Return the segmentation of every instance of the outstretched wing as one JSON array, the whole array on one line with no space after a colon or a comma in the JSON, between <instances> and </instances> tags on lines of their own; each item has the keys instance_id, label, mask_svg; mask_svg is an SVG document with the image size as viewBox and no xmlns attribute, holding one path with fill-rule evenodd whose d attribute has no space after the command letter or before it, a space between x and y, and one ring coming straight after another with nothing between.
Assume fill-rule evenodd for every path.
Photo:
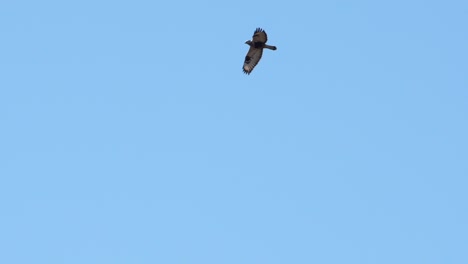
<instances>
[{"instance_id":1,"label":"outstretched wing","mask_svg":"<svg viewBox=\"0 0 468 264\"><path fill-rule=\"evenodd\" d=\"M267 41L267 36L266 32L262 29L261 28L257 28L254 33L253 38L252 36L253 40L254 43L259 42L263 44L265 44Z\"/></svg>"},{"instance_id":2,"label":"outstretched wing","mask_svg":"<svg viewBox=\"0 0 468 264\"><path fill-rule=\"evenodd\" d=\"M263 50L263 48L255 48L251 46L245 58L245 60L243 66L243 72L247 74L250 74L254 68L258 63L260 60L262 56Z\"/></svg>"}]
</instances>

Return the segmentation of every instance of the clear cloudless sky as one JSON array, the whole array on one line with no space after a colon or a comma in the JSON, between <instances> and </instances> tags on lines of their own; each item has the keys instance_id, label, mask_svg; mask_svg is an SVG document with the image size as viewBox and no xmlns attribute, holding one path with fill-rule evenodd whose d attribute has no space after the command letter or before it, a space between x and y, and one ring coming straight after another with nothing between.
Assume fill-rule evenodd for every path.
<instances>
[{"instance_id":1,"label":"clear cloudless sky","mask_svg":"<svg viewBox=\"0 0 468 264\"><path fill-rule=\"evenodd\" d=\"M361 264L468 263L468 1L361 1L148 1L25 1L2 1L0 13L0 263L69 264L137 263L268 264L299 263ZM244 42L250 39L256 27L263 27L276 51L267 50L252 75L242 74L242 63L248 49Z\"/></svg>"}]
</instances>

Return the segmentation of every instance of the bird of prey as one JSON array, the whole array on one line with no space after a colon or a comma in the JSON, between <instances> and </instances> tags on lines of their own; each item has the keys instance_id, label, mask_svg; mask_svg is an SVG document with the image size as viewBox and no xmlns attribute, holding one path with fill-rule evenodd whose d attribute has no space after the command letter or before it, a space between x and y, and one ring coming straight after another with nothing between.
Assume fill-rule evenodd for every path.
<instances>
[{"instance_id":1,"label":"bird of prey","mask_svg":"<svg viewBox=\"0 0 468 264\"><path fill-rule=\"evenodd\" d=\"M243 73L250 74L254 68L258 63L262 57L263 49L265 48L273 50L278 49L274 46L266 45L267 39L267 35L265 31L261 28L257 28L254 33L252 40L245 41L245 44L249 45L250 47L245 59L243 66Z\"/></svg>"}]
</instances>

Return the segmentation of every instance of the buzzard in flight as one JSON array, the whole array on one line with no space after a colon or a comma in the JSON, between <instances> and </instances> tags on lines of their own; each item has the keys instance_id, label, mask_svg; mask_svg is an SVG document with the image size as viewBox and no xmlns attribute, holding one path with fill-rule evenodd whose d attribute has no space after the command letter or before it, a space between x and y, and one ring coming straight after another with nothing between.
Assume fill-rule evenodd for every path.
<instances>
[{"instance_id":1,"label":"buzzard in flight","mask_svg":"<svg viewBox=\"0 0 468 264\"><path fill-rule=\"evenodd\" d=\"M250 46L250 47L245 59L243 66L243 73L250 74L254 68L258 63L262 57L263 49L265 48L273 50L278 49L274 46L266 45L267 39L267 35L265 31L259 27L255 31L251 41L250 39L244 43Z\"/></svg>"}]
</instances>

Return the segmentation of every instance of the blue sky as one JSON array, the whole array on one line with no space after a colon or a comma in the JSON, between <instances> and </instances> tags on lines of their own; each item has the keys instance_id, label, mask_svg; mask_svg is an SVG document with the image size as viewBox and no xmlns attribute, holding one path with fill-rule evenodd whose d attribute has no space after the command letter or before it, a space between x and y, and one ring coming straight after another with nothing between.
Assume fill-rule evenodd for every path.
<instances>
[{"instance_id":1,"label":"blue sky","mask_svg":"<svg viewBox=\"0 0 468 264\"><path fill-rule=\"evenodd\" d=\"M165 263L242 264L256 263L382 263L468 263L468 103L468 34L467 1L268 1L4 1L0 6L0 123L0 263ZM277 51L265 50L262 60L250 76L242 74L242 63L248 48L244 43L258 26L264 28Z\"/></svg>"}]
</instances>

